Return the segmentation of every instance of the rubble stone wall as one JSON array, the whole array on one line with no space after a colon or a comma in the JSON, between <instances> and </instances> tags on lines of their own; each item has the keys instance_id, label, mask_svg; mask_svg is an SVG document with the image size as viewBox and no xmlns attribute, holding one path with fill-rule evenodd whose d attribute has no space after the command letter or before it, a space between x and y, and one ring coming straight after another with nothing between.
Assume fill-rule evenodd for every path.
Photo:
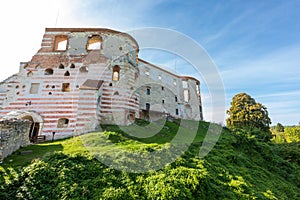
<instances>
[{"instance_id":1,"label":"rubble stone wall","mask_svg":"<svg viewBox=\"0 0 300 200\"><path fill-rule=\"evenodd\" d=\"M26 146L30 144L29 138L29 134L31 122L30 122L26 120L15 119L12 119L8 120L1 120L0 123L0 162L2 162L4 158L11 154L20 148Z\"/></svg>"}]
</instances>

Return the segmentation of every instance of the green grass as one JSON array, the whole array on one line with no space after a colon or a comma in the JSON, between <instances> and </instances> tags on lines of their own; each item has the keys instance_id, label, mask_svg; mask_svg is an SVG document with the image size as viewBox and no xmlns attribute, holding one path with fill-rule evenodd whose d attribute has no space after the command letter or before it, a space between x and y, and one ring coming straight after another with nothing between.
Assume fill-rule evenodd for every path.
<instances>
[{"instance_id":1,"label":"green grass","mask_svg":"<svg viewBox=\"0 0 300 200\"><path fill-rule=\"evenodd\" d=\"M257 139L249 136L248 132L243 130L231 131L224 128L218 142L209 154L203 158L199 158L199 150L205 138L206 142L212 142L220 136L212 133L206 138L206 133L210 125L206 122L181 121L169 122L158 122L150 125L147 121L137 120L139 126L121 127L110 125L104 125L97 131L77 137L25 147L5 159L0 168L0 199L13 199L17 197L21 199L300 199L300 182L299 143L279 144L261 142ZM187 144L191 143L186 151L172 163L167 164L161 169L144 173L131 173L110 168L95 158L107 158L109 162L115 166L136 166L143 167L159 165L166 158L157 158L153 160L143 159L152 152L162 152L172 157L173 151L172 146ZM33 150L32 154L20 154L20 151ZM178 129L184 134L178 136ZM198 127L196 135L193 127ZM150 137L141 138L140 135L146 135ZM214 130L221 127L213 125ZM156 135L151 133L160 130Z\"/></svg>"},{"instance_id":2,"label":"green grass","mask_svg":"<svg viewBox=\"0 0 300 200\"><path fill-rule=\"evenodd\" d=\"M83 155L88 152L87 151L87 150L83 145L79 137L75 137L67 139L59 140L52 142L47 142L39 144L30 145L26 147L21 148L15 152L11 155L4 159L4 161L1 166L5 168L12 167L21 167L25 166L29 164L34 160L39 158L43 158L45 156L55 152L62 152L68 154L73 154L78 153ZM32 151L32 153L24 154L21 153L25 151Z\"/></svg>"}]
</instances>

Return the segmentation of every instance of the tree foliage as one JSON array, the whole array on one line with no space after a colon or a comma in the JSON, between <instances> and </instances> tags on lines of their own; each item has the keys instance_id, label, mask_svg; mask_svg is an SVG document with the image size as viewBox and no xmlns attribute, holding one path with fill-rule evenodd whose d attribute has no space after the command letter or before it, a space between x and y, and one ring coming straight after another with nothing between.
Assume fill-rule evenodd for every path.
<instances>
[{"instance_id":1,"label":"tree foliage","mask_svg":"<svg viewBox=\"0 0 300 200\"><path fill-rule=\"evenodd\" d=\"M300 142L300 126L295 126L293 127L286 127L284 133L285 138L287 142Z\"/></svg>"},{"instance_id":2,"label":"tree foliage","mask_svg":"<svg viewBox=\"0 0 300 200\"><path fill-rule=\"evenodd\" d=\"M249 130L239 129L232 131L224 128L218 142L209 154L203 158L199 157L199 152L202 142L194 141L186 152L175 161L156 171L152 170L146 173L131 173L115 169L105 165L84 150L77 152L82 147L81 139L76 137L41 146L47 150L53 145L61 144L66 151L65 141L72 146L73 152L47 152L40 159L36 159L29 163L13 168L8 165L0 165L0 199L38 199L76 199L80 200L107 199L122 199L126 200L135 199L141 200L156 199L237 199L299 199L300 189L299 143L289 143L277 145L261 142L255 138ZM168 134L174 136L177 132L166 132L180 126L172 122L167 122L163 134L157 134L152 142L142 144L122 133L112 131L120 128L115 125L108 125L105 133L94 133L86 134L91 140L99 144L103 141L101 136L111 140L118 149L128 148L129 144L141 145L152 148L158 144L154 141L163 141ZM119 153L119 157L115 160L115 164L124 165L124 160L131 164L138 165L140 161ZM199 122L199 129L196 137L204 137L209 124L205 122ZM156 159L150 162L144 162L145 165L155 165L161 163L161 159ZM138 148L130 150L136 152L144 152L145 149ZM20 155L25 160L33 155ZM19 155L13 155L8 160L14 160ZM104 151L108 146L96 147ZM40 145L33 145L23 149ZM166 148L171 149L169 144Z\"/></svg>"},{"instance_id":3,"label":"tree foliage","mask_svg":"<svg viewBox=\"0 0 300 200\"><path fill-rule=\"evenodd\" d=\"M245 93L239 93L232 98L231 106L229 110L227 110L227 114L229 115L229 118L227 118L226 123L229 128L248 128L255 129L255 128L259 129L263 131L269 131L269 126L271 123L271 121L268 115L268 112L266 107L260 103L256 102L254 98L253 98L249 95Z\"/></svg>"},{"instance_id":4,"label":"tree foliage","mask_svg":"<svg viewBox=\"0 0 300 200\"><path fill-rule=\"evenodd\" d=\"M276 131L279 132L284 132L284 127L281 123L277 123L277 124L275 128Z\"/></svg>"}]
</instances>

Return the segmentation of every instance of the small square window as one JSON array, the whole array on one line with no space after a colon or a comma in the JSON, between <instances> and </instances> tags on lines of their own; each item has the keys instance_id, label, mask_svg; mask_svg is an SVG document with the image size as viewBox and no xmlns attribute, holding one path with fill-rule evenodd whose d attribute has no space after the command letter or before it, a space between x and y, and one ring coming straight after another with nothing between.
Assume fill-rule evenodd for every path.
<instances>
[{"instance_id":1,"label":"small square window","mask_svg":"<svg viewBox=\"0 0 300 200\"><path fill-rule=\"evenodd\" d=\"M29 93L32 94L38 94L39 90L40 83L31 83L31 85Z\"/></svg>"},{"instance_id":2,"label":"small square window","mask_svg":"<svg viewBox=\"0 0 300 200\"><path fill-rule=\"evenodd\" d=\"M69 124L69 119L65 118L61 118L58 120L57 127L58 128L67 128Z\"/></svg>"},{"instance_id":3,"label":"small square window","mask_svg":"<svg viewBox=\"0 0 300 200\"><path fill-rule=\"evenodd\" d=\"M62 86L62 92L70 92L70 83L63 83Z\"/></svg>"}]
</instances>

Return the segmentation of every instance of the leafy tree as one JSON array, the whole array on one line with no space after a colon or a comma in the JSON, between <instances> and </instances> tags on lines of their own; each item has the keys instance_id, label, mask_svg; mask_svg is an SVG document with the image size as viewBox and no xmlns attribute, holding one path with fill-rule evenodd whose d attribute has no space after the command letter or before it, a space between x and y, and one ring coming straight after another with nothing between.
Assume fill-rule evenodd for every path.
<instances>
[{"instance_id":1,"label":"leafy tree","mask_svg":"<svg viewBox=\"0 0 300 200\"><path fill-rule=\"evenodd\" d=\"M229 115L229 118L227 118L226 123L229 128L242 128L259 129L266 132L269 132L269 126L271 123L271 121L268 115L268 112L266 107L260 103L256 102L254 98L253 98L249 95L245 93L239 93L232 98L231 106L229 110L227 110L227 114Z\"/></svg>"},{"instance_id":2,"label":"leafy tree","mask_svg":"<svg viewBox=\"0 0 300 200\"><path fill-rule=\"evenodd\" d=\"M293 127L286 127L285 132L284 130L284 135L288 143L289 142L300 142L300 126L295 126Z\"/></svg>"},{"instance_id":3,"label":"leafy tree","mask_svg":"<svg viewBox=\"0 0 300 200\"><path fill-rule=\"evenodd\" d=\"M275 128L276 131L279 132L284 132L284 127L281 123L277 123L277 124Z\"/></svg>"}]
</instances>

